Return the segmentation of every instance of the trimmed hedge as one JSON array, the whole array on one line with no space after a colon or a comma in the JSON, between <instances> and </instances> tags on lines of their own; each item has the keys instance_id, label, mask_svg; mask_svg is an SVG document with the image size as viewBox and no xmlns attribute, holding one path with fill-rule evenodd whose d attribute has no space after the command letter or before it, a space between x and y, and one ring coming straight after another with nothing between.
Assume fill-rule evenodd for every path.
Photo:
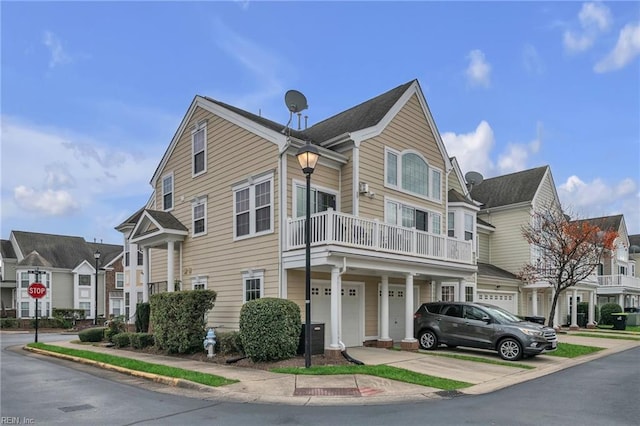
<instances>
[{"instance_id":1,"label":"trimmed hedge","mask_svg":"<svg viewBox=\"0 0 640 426\"><path fill-rule=\"evenodd\" d=\"M153 326L156 348L172 353L191 353L202 349L202 342L206 334L205 323L205 314L213 308L217 293L212 290L192 290L169 293L165 292L152 295L150 299L151 313L151 322Z\"/></svg>"},{"instance_id":2,"label":"trimmed hedge","mask_svg":"<svg viewBox=\"0 0 640 426\"><path fill-rule=\"evenodd\" d=\"M221 332L216 334L217 337L216 342L215 352L227 355L240 354L244 353L243 347L242 345L241 336L239 331L230 331L228 332Z\"/></svg>"},{"instance_id":3,"label":"trimmed hedge","mask_svg":"<svg viewBox=\"0 0 640 426\"><path fill-rule=\"evenodd\" d=\"M250 301L244 304L240 313L240 335L245 354L255 362L274 361L292 358L296 355L301 329L300 309L297 304L289 300L274 298L263 298Z\"/></svg>"},{"instance_id":4,"label":"trimmed hedge","mask_svg":"<svg viewBox=\"0 0 640 426\"><path fill-rule=\"evenodd\" d=\"M143 349L150 346L154 346L155 342L153 334L138 332L140 333L131 333L130 339L130 343L133 348L138 349Z\"/></svg>"},{"instance_id":5,"label":"trimmed hedge","mask_svg":"<svg viewBox=\"0 0 640 426\"><path fill-rule=\"evenodd\" d=\"M4 318L0 319L0 329L11 328L18 328L19 326L19 321L15 318Z\"/></svg>"},{"instance_id":6,"label":"trimmed hedge","mask_svg":"<svg viewBox=\"0 0 640 426\"><path fill-rule=\"evenodd\" d=\"M79 338L81 342L101 342L104 337L104 333L106 329L105 327L94 327L92 328L88 328L83 330L78 333Z\"/></svg>"},{"instance_id":7,"label":"trimmed hedge","mask_svg":"<svg viewBox=\"0 0 640 426\"><path fill-rule=\"evenodd\" d=\"M134 333L125 332L123 333L119 333L115 335L112 336L112 341L114 344L116 348L120 348L129 347L131 344L131 335Z\"/></svg>"},{"instance_id":8,"label":"trimmed hedge","mask_svg":"<svg viewBox=\"0 0 640 426\"><path fill-rule=\"evenodd\" d=\"M612 314L617 313L624 312L622 308L619 304L613 303L608 303L603 305L600 309L600 313L601 315L599 324L608 325L613 325L613 318Z\"/></svg>"},{"instance_id":9,"label":"trimmed hedge","mask_svg":"<svg viewBox=\"0 0 640 426\"><path fill-rule=\"evenodd\" d=\"M84 309L62 308L53 308L52 312L52 316L55 318L69 319L73 318L78 319L85 319L85 313L86 313Z\"/></svg>"},{"instance_id":10,"label":"trimmed hedge","mask_svg":"<svg viewBox=\"0 0 640 426\"><path fill-rule=\"evenodd\" d=\"M149 331L150 309L150 303L138 303L136 306L136 317L135 322L136 332L146 333Z\"/></svg>"}]
</instances>

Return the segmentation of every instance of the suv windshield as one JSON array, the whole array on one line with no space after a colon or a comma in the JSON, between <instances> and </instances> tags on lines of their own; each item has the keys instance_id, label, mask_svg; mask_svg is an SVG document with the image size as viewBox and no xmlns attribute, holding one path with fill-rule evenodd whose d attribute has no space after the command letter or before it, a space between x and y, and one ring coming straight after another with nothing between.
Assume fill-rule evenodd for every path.
<instances>
[{"instance_id":1,"label":"suv windshield","mask_svg":"<svg viewBox=\"0 0 640 426\"><path fill-rule=\"evenodd\" d=\"M501 308L495 306L483 305L484 308L493 316L497 319L501 321L512 322L522 322L521 318L520 318L509 312Z\"/></svg>"}]
</instances>

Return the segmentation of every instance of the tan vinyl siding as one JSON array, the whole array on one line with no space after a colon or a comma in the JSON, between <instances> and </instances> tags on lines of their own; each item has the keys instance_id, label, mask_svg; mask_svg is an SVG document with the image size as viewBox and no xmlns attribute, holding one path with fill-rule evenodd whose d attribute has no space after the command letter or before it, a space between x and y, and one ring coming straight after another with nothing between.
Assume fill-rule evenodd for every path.
<instances>
[{"instance_id":1,"label":"tan vinyl siding","mask_svg":"<svg viewBox=\"0 0 640 426\"><path fill-rule=\"evenodd\" d=\"M59 308L74 308L74 274L66 272L52 272L51 281L51 296L52 307Z\"/></svg>"},{"instance_id":2,"label":"tan vinyl siding","mask_svg":"<svg viewBox=\"0 0 640 426\"><path fill-rule=\"evenodd\" d=\"M341 182L340 192L341 190L340 210L346 213L353 214L354 210L353 189L353 151L343 153L348 157L348 161L341 169Z\"/></svg>"},{"instance_id":3,"label":"tan vinyl siding","mask_svg":"<svg viewBox=\"0 0 640 426\"><path fill-rule=\"evenodd\" d=\"M550 178L550 173L546 173L542 180L533 204L535 209L545 208L555 204L559 205L559 201L555 197L555 191L553 187L552 182Z\"/></svg>"},{"instance_id":4,"label":"tan vinyl siding","mask_svg":"<svg viewBox=\"0 0 640 426\"><path fill-rule=\"evenodd\" d=\"M482 233L478 233L478 244L479 246L478 261L482 263L491 263L490 237L489 234Z\"/></svg>"},{"instance_id":5,"label":"tan vinyl siding","mask_svg":"<svg viewBox=\"0 0 640 426\"><path fill-rule=\"evenodd\" d=\"M161 174L174 172L174 209L170 212L190 230L184 242L181 269L179 264L180 254L176 249L175 278L183 280L183 288L191 288L191 280L193 276L207 277L207 288L219 292L215 306L209 316L209 324L218 327L237 329L239 313L243 302L243 287L242 272L250 269L264 271L264 297L275 297L279 296L278 269L278 233L279 229L278 202L279 178L278 173L279 153L276 145L230 122L197 107ZM232 187L253 176L273 173L272 199L273 233L234 241L234 196ZM202 119L207 119L207 171L193 179L191 168L191 128ZM207 196L207 226L205 235L192 237L192 198ZM160 281L166 279L166 250L152 250L152 279ZM162 205L162 183L160 178L155 190L158 206Z\"/></svg>"},{"instance_id":6,"label":"tan vinyl siding","mask_svg":"<svg viewBox=\"0 0 640 426\"><path fill-rule=\"evenodd\" d=\"M490 243L491 249L491 263L501 268L509 271L515 274L519 272L524 264L530 261L531 254L529 245L523 237L520 231L522 226L529 223L530 219L530 211L528 207L506 210L480 215L482 219L496 227L496 231L492 234Z\"/></svg>"},{"instance_id":7,"label":"tan vinyl siding","mask_svg":"<svg viewBox=\"0 0 640 426\"><path fill-rule=\"evenodd\" d=\"M413 96L393 119L381 134L362 143L360 147L359 177L360 181L368 183L370 189L377 195L372 199L365 197L359 198L361 216L384 219L384 196L389 196L395 199L414 205L422 206L433 211L440 212L443 216L443 231L445 222L444 211L444 197L443 190L446 177L444 160L416 96ZM386 147L401 151L412 149L422 154L430 166L441 171L441 198L443 202L437 203L384 187L384 173L385 151Z\"/></svg>"},{"instance_id":8,"label":"tan vinyl siding","mask_svg":"<svg viewBox=\"0 0 640 426\"><path fill-rule=\"evenodd\" d=\"M340 172L338 169L318 164L311 177L311 186L328 189L339 193L336 200L339 205L338 211L343 211L341 205L342 198L340 192ZM287 193L287 208L286 213L287 217L294 218L295 214L294 203L293 181L306 186L306 178L301 169L296 157L292 155L287 155L287 173L288 183L286 187Z\"/></svg>"},{"instance_id":9,"label":"tan vinyl siding","mask_svg":"<svg viewBox=\"0 0 640 426\"><path fill-rule=\"evenodd\" d=\"M462 184L458 178L458 177L457 173L453 172L452 171L449 175L448 180L448 190L453 189L460 193L460 194L464 194L463 184Z\"/></svg>"}]
</instances>

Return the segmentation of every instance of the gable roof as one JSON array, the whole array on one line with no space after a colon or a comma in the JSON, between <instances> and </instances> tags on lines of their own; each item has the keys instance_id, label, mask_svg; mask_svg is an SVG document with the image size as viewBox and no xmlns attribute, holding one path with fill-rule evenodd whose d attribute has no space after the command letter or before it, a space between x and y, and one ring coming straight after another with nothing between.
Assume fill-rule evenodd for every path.
<instances>
[{"instance_id":1,"label":"gable roof","mask_svg":"<svg viewBox=\"0 0 640 426\"><path fill-rule=\"evenodd\" d=\"M514 274L510 272L491 264L477 262L478 270L478 275L491 277L496 278L519 280L519 278Z\"/></svg>"},{"instance_id":2,"label":"gable roof","mask_svg":"<svg viewBox=\"0 0 640 426\"><path fill-rule=\"evenodd\" d=\"M10 240L0 240L0 256L4 259L16 259L17 257Z\"/></svg>"},{"instance_id":3,"label":"gable roof","mask_svg":"<svg viewBox=\"0 0 640 426\"><path fill-rule=\"evenodd\" d=\"M607 231L609 230L618 231L623 223L623 216L621 213L620 215L616 215L599 217L595 218L579 219L571 222L579 224L585 222L597 226L602 230Z\"/></svg>"},{"instance_id":4,"label":"gable roof","mask_svg":"<svg viewBox=\"0 0 640 426\"><path fill-rule=\"evenodd\" d=\"M101 258L101 264L106 264L108 259L113 259L118 253L123 251L123 246L110 244L96 243L89 243L80 237L38 233L19 231L12 231L12 235L21 253L26 253L25 259L34 251L52 267L68 269L73 269L84 261L95 264L94 252L97 248L105 255Z\"/></svg>"},{"instance_id":5,"label":"gable roof","mask_svg":"<svg viewBox=\"0 0 640 426\"><path fill-rule=\"evenodd\" d=\"M481 183L474 186L471 191L472 198L482 203L482 209L505 206L527 202L532 202L537 191L540 186L549 166L540 167L496 177L492 178L486 179Z\"/></svg>"},{"instance_id":6,"label":"gable roof","mask_svg":"<svg viewBox=\"0 0 640 426\"><path fill-rule=\"evenodd\" d=\"M129 227L134 227L138 220L141 216L145 208L143 207L142 207L132 215L126 219L120 224L113 229L115 229L122 232L124 230Z\"/></svg>"},{"instance_id":7,"label":"gable roof","mask_svg":"<svg viewBox=\"0 0 640 426\"><path fill-rule=\"evenodd\" d=\"M470 205L476 208L475 204L461 193L454 189L450 189L448 192L447 201L450 203L465 203Z\"/></svg>"},{"instance_id":8,"label":"gable roof","mask_svg":"<svg viewBox=\"0 0 640 426\"><path fill-rule=\"evenodd\" d=\"M53 266L51 263L41 256L38 252L34 250L27 255L24 259L18 262L18 266L42 267L48 268Z\"/></svg>"}]
</instances>

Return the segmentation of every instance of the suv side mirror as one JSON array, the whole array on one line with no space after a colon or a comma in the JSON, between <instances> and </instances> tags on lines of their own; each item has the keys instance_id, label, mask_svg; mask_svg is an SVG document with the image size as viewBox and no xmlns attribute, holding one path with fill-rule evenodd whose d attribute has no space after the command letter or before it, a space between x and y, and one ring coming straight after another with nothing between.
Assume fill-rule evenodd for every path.
<instances>
[{"instance_id":1,"label":"suv side mirror","mask_svg":"<svg viewBox=\"0 0 640 426\"><path fill-rule=\"evenodd\" d=\"M486 314L482 316L482 321L486 322L487 324L491 323L491 318L487 315Z\"/></svg>"}]
</instances>

